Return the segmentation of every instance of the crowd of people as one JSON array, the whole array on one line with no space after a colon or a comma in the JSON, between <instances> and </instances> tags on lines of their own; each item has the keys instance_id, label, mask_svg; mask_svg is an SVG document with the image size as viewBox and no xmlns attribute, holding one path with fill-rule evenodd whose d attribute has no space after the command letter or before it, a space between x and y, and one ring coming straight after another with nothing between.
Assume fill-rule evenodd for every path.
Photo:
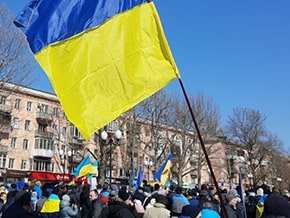
<instances>
[{"instance_id":1,"label":"crowd of people","mask_svg":"<svg viewBox=\"0 0 290 218\"><path fill-rule=\"evenodd\" d=\"M142 185L136 190L127 186L119 186L115 184L110 185L107 183L92 186L87 183L75 185L59 184L48 188L44 188L40 181L36 181L33 186L26 185L20 188L13 184L9 186L0 185L0 217L5 218L31 218L29 217L58 218L168 218L172 217L181 218L242 218L246 217L251 218L290 218L290 197L288 192L283 194L262 186L257 188L248 190L244 194L239 193L237 188L216 190L216 189L205 184L200 187L195 187L191 189L186 189L181 186L173 184L168 188L161 186L156 182L153 186L144 181Z\"/></svg>"}]
</instances>

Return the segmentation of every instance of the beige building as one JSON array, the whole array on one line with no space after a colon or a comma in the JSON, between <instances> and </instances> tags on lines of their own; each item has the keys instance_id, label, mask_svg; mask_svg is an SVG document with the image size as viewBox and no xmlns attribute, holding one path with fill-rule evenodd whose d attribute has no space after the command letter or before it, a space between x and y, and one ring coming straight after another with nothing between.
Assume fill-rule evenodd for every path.
<instances>
[{"instance_id":1,"label":"beige building","mask_svg":"<svg viewBox=\"0 0 290 218\"><path fill-rule=\"evenodd\" d=\"M136 180L139 167L143 167L143 178L150 181L154 181L154 173L158 170L169 153L173 152L173 164L169 178L176 182L180 176L182 182L191 185L208 183L213 185L213 181L199 146L192 133L186 133L184 137L175 133L173 128L160 126L153 139L150 122L139 118L134 120L127 114L122 115L118 120L111 123L103 129L92 135L90 141L85 141L75 126L68 121L56 96L52 94L29 88L6 83L0 90L0 182L11 183L19 180L26 181L36 179L44 181L70 181L73 177L73 170L88 153L92 162L98 159L99 163L99 177L106 179L112 178L114 183L121 180L130 181L132 170ZM222 139L215 139L206 143L210 158L216 179L219 185L227 187L238 185L238 175L240 166L244 169L245 184L250 185L252 178L248 175L247 168L246 154L243 149ZM101 140L101 133L104 129L109 133L107 141ZM113 134L117 129L121 130L121 140L117 141Z\"/></svg>"}]
</instances>

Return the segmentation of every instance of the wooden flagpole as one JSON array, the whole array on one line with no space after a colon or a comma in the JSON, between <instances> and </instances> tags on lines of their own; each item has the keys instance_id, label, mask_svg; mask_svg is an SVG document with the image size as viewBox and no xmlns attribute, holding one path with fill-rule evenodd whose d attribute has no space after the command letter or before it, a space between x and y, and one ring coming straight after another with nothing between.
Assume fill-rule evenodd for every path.
<instances>
[{"instance_id":1,"label":"wooden flagpole","mask_svg":"<svg viewBox=\"0 0 290 218\"><path fill-rule=\"evenodd\" d=\"M209 168L211 176L212 176L214 183L216 189L220 200L221 201L222 213L224 214L225 218L228 218L228 215L226 210L225 207L224 201L221 195L217 181L212 168L210 160L207 153L203 139L201 134L196 120L192 109L190 103L189 99L186 92L182 81L181 78L178 78L180 85L186 101L188 107L196 130L197 134L199 140L203 151Z\"/></svg>"}]
</instances>

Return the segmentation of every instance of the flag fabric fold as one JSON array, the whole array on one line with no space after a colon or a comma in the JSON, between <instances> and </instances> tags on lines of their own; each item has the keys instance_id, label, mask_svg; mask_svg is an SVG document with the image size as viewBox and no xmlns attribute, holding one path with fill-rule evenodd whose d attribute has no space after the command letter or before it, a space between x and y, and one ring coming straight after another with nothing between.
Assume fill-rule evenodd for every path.
<instances>
[{"instance_id":1,"label":"flag fabric fold","mask_svg":"<svg viewBox=\"0 0 290 218\"><path fill-rule=\"evenodd\" d=\"M74 172L75 177L77 178L85 176L87 176L91 173L92 169L92 166L91 161L89 155L85 157L79 164L75 169Z\"/></svg>"},{"instance_id":2,"label":"flag fabric fold","mask_svg":"<svg viewBox=\"0 0 290 218\"><path fill-rule=\"evenodd\" d=\"M84 138L88 140L91 134L109 123L123 113L158 91L174 79L180 76L169 47L154 3L149 0L89 0L85 1L71 0L57 0L53 1L35 0L29 3L17 17L14 23L26 36L34 56L46 73L57 95L68 118L78 129Z\"/></svg>"},{"instance_id":3,"label":"flag fabric fold","mask_svg":"<svg viewBox=\"0 0 290 218\"><path fill-rule=\"evenodd\" d=\"M134 190L135 188L135 191L139 188L142 183L143 179L143 170L141 166L140 165L139 170L136 184Z\"/></svg>"},{"instance_id":4,"label":"flag fabric fold","mask_svg":"<svg viewBox=\"0 0 290 218\"><path fill-rule=\"evenodd\" d=\"M166 181L167 181L169 172L170 172L172 157L172 153L169 154L169 155L158 171L154 174L154 178L158 180L162 185L165 185Z\"/></svg>"}]
</instances>

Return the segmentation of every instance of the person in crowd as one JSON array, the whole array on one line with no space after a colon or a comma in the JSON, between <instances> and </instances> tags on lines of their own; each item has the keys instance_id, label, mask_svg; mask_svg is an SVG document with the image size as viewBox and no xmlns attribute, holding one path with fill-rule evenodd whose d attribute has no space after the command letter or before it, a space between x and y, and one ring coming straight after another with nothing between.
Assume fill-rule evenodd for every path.
<instances>
[{"instance_id":1,"label":"person in crowd","mask_svg":"<svg viewBox=\"0 0 290 218\"><path fill-rule=\"evenodd\" d=\"M15 200L7 209L2 212L2 218L28 218L37 217L37 215L33 213L33 209L31 205L31 197L29 192L25 191L19 191L15 196Z\"/></svg>"},{"instance_id":2,"label":"person in crowd","mask_svg":"<svg viewBox=\"0 0 290 218\"><path fill-rule=\"evenodd\" d=\"M194 205L190 204L191 205L186 205L182 208L182 212L180 216L177 218L196 218L200 212L200 209L198 205Z\"/></svg>"},{"instance_id":3,"label":"person in crowd","mask_svg":"<svg viewBox=\"0 0 290 218\"><path fill-rule=\"evenodd\" d=\"M160 188L160 184L156 183L157 184L154 184L153 190L151 194L152 199L153 198L157 198L155 197L159 194Z\"/></svg>"},{"instance_id":4,"label":"person in crowd","mask_svg":"<svg viewBox=\"0 0 290 218\"><path fill-rule=\"evenodd\" d=\"M82 184L81 189L79 204L80 208L80 212L81 218L88 218L89 210L90 206L89 191L90 187L89 184L85 183L86 184Z\"/></svg>"},{"instance_id":5,"label":"person in crowd","mask_svg":"<svg viewBox=\"0 0 290 218\"><path fill-rule=\"evenodd\" d=\"M91 203L89 210L88 218L100 218L102 213L102 204L99 198L97 197L99 196L98 191L97 189L92 189L94 190L90 190L89 195L89 199Z\"/></svg>"},{"instance_id":6,"label":"person in crowd","mask_svg":"<svg viewBox=\"0 0 290 218\"><path fill-rule=\"evenodd\" d=\"M167 209L171 210L172 205L173 201L173 196L176 194L175 191L177 187L176 184L171 184L173 185L170 185L168 192L166 196L168 200L169 203Z\"/></svg>"},{"instance_id":7,"label":"person in crowd","mask_svg":"<svg viewBox=\"0 0 290 218\"><path fill-rule=\"evenodd\" d=\"M42 196L36 203L36 212L39 213L40 213L41 210L45 202L48 198L49 195L46 189L44 191L43 189Z\"/></svg>"},{"instance_id":8,"label":"person in crowd","mask_svg":"<svg viewBox=\"0 0 290 218\"><path fill-rule=\"evenodd\" d=\"M143 218L169 218L170 216L170 210L167 209L167 204L169 204L167 197L163 195L159 194L155 197L156 201L156 202L153 207L149 208L146 209L144 214Z\"/></svg>"},{"instance_id":9,"label":"person in crowd","mask_svg":"<svg viewBox=\"0 0 290 218\"><path fill-rule=\"evenodd\" d=\"M17 192L18 192L17 189L17 187L15 183L13 183L10 185L11 189L8 193L7 196L7 202L8 202L13 198L15 197Z\"/></svg>"},{"instance_id":10,"label":"person in crowd","mask_svg":"<svg viewBox=\"0 0 290 218\"><path fill-rule=\"evenodd\" d=\"M38 200L37 196L37 192L35 191L31 191L31 203L33 207L33 211L36 211L36 204Z\"/></svg>"},{"instance_id":11,"label":"person in crowd","mask_svg":"<svg viewBox=\"0 0 290 218\"><path fill-rule=\"evenodd\" d=\"M43 218L58 218L60 214L60 200L58 196L58 194L60 190L58 186L57 186L53 188L52 192L49 196L47 200L45 201L41 210L40 213L42 217Z\"/></svg>"},{"instance_id":12,"label":"person in crowd","mask_svg":"<svg viewBox=\"0 0 290 218\"><path fill-rule=\"evenodd\" d=\"M3 206L6 202L7 198L7 194L5 192L1 192L0 195L0 211L2 211L2 208Z\"/></svg>"},{"instance_id":13,"label":"person in crowd","mask_svg":"<svg viewBox=\"0 0 290 218\"><path fill-rule=\"evenodd\" d=\"M40 199L42 196L41 182L40 181L36 181L34 186L33 189L37 194L37 199Z\"/></svg>"},{"instance_id":14,"label":"person in crowd","mask_svg":"<svg viewBox=\"0 0 290 218\"><path fill-rule=\"evenodd\" d=\"M260 218L262 216L264 208L264 202L268 195L266 194L264 194L264 189L261 187L257 189L256 194L256 202L257 200L256 209L256 218Z\"/></svg>"},{"instance_id":15,"label":"person in crowd","mask_svg":"<svg viewBox=\"0 0 290 218\"><path fill-rule=\"evenodd\" d=\"M60 203L60 218L72 218L77 216L78 214L78 205L75 203L71 204L71 200L69 196L70 195L64 194Z\"/></svg>"},{"instance_id":16,"label":"person in crowd","mask_svg":"<svg viewBox=\"0 0 290 218\"><path fill-rule=\"evenodd\" d=\"M113 200L113 201L109 203L109 209L110 215L109 213L109 218L135 218L134 213L134 209L132 201L130 200L130 196L128 192L122 189L121 189L118 194L118 197Z\"/></svg>"},{"instance_id":17,"label":"person in crowd","mask_svg":"<svg viewBox=\"0 0 290 218\"><path fill-rule=\"evenodd\" d=\"M189 202L189 201L184 194L185 192L184 188L180 186L179 185L176 189L175 194L172 199L171 213L172 216L177 216L181 215L183 206L191 204Z\"/></svg>"},{"instance_id":18,"label":"person in crowd","mask_svg":"<svg viewBox=\"0 0 290 218\"><path fill-rule=\"evenodd\" d=\"M197 191L195 189L191 189L189 190L188 191L188 195L187 197L189 201L190 205L197 206L199 206L200 203L198 198L197 197Z\"/></svg>"},{"instance_id":19,"label":"person in crowd","mask_svg":"<svg viewBox=\"0 0 290 218\"><path fill-rule=\"evenodd\" d=\"M234 194L230 193L229 192L226 196L226 202L225 207L227 214L229 218L238 218L237 212L236 209L237 202L237 198Z\"/></svg>"},{"instance_id":20,"label":"person in crowd","mask_svg":"<svg viewBox=\"0 0 290 218\"><path fill-rule=\"evenodd\" d=\"M207 204L207 208L209 204L212 204L212 200L209 194L209 193L208 189L203 189L201 190L200 190L199 194L198 199L200 203L199 205L200 209L203 209L204 207L205 202ZM210 207L213 208L213 206Z\"/></svg>"},{"instance_id":21,"label":"person in crowd","mask_svg":"<svg viewBox=\"0 0 290 218\"><path fill-rule=\"evenodd\" d=\"M211 200L212 205L214 210L218 212L216 213L219 213L220 215L221 211L221 204L218 193L217 191L213 191L212 193Z\"/></svg>"},{"instance_id":22,"label":"person in crowd","mask_svg":"<svg viewBox=\"0 0 290 218\"><path fill-rule=\"evenodd\" d=\"M261 218L290 218L290 205L288 201L282 196L279 194L271 194L265 199L264 204L264 209Z\"/></svg>"}]
</instances>

